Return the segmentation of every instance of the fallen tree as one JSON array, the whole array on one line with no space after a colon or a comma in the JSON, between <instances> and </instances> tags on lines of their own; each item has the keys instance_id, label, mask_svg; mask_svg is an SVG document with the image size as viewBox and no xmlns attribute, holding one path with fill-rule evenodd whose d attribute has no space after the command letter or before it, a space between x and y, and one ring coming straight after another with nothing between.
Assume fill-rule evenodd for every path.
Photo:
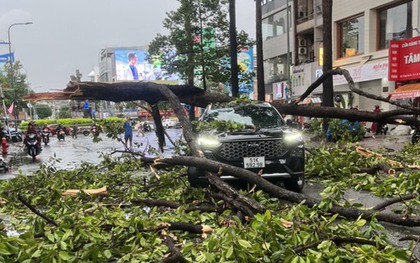
<instances>
[{"instance_id":1,"label":"fallen tree","mask_svg":"<svg viewBox=\"0 0 420 263\"><path fill-rule=\"evenodd\" d=\"M67 88L65 92L58 95L48 94L39 94L28 97L34 99L55 99L59 98L84 99L100 99L116 101L137 100L144 100L153 105L162 100L168 100L171 104L183 126L184 136L194 157L176 156L169 158L147 158L140 156L143 163L161 169L179 165L200 167L208 171L208 179L212 186L209 190L214 198L228 204L229 209L237 211L237 218L241 218L242 223L246 224L249 219L261 214L274 213L279 211L271 211L258 202L243 195L218 178L216 174L227 173L257 186L272 197L311 208L317 208L320 204L319 200L297 193L288 191L261 178L256 174L244 169L227 165L202 158L199 150L196 146L191 131L191 126L181 107L180 102L188 103L193 105L204 106L209 103L223 101L229 101L233 98L203 92L196 87L178 86L167 87L159 84L143 83L135 83L118 83L106 85L101 84L95 85L84 83L74 83ZM316 117L329 117L376 121L385 121L393 123L415 124L417 120L411 116L417 113L415 109L408 108L380 114L368 112L359 112L330 108L319 108L297 105L298 101L285 105L276 105L282 113ZM358 220L362 219L383 221L406 226L420 226L420 218L416 215L402 215L383 212L378 210L389 204L382 204L370 209L359 209L340 206L333 206L328 209L321 209L317 211L321 216L325 213L331 215L331 213ZM169 259L176 258L184 260L175 246L172 239L166 239L171 253ZM373 245L376 244L368 241L356 239L343 239L339 237L322 240L340 243L346 241ZM132 203L143 203L156 206L165 204L162 202L154 202L137 199L138 200ZM173 209L179 209L178 204L167 201L167 205ZM399 199L403 201L418 198L418 194ZM305 248L316 246L325 241L318 241L308 244ZM214 209L200 211L221 211L215 207ZM243 247L248 247L247 243L242 243ZM295 252L300 253L298 245ZM398 201L394 199L389 203L394 203ZM199 211L199 209L193 209L192 211ZM382 245L377 247L382 250Z\"/></svg>"}]
</instances>

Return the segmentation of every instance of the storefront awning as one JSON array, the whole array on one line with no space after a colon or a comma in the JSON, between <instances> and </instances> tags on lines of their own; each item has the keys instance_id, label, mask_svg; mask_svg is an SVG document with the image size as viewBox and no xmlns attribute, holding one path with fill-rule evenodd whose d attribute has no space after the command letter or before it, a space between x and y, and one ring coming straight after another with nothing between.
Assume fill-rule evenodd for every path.
<instances>
[{"instance_id":1,"label":"storefront awning","mask_svg":"<svg viewBox=\"0 0 420 263\"><path fill-rule=\"evenodd\" d=\"M396 91L390 93L391 99L400 99L413 98L420 97L420 83L411 83L413 84L408 84L401 86L395 90Z\"/></svg>"},{"instance_id":2,"label":"storefront awning","mask_svg":"<svg viewBox=\"0 0 420 263\"><path fill-rule=\"evenodd\" d=\"M304 101L297 103L301 105L316 104L320 104L322 102L320 97L308 97L303 100Z\"/></svg>"}]
</instances>

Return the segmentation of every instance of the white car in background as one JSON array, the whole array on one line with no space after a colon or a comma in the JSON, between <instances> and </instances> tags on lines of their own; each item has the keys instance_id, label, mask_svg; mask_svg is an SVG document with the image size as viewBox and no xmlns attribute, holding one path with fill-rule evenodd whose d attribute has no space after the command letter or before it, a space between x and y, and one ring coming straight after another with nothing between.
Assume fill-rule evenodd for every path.
<instances>
[{"instance_id":1,"label":"white car in background","mask_svg":"<svg viewBox=\"0 0 420 263\"><path fill-rule=\"evenodd\" d=\"M161 121L163 122L162 123L163 127L167 128L171 128L175 126L176 125L176 121L171 119L165 119Z\"/></svg>"}]
</instances>

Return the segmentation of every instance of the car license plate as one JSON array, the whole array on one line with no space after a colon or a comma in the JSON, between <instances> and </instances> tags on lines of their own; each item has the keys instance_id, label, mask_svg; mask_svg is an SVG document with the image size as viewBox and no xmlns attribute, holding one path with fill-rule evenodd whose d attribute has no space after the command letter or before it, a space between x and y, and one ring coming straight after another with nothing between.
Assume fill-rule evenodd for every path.
<instances>
[{"instance_id":1,"label":"car license plate","mask_svg":"<svg viewBox=\"0 0 420 263\"><path fill-rule=\"evenodd\" d=\"M265 167L265 158L264 156L262 157L245 157L243 158L244 164L244 168L248 169L255 168L261 168Z\"/></svg>"}]
</instances>

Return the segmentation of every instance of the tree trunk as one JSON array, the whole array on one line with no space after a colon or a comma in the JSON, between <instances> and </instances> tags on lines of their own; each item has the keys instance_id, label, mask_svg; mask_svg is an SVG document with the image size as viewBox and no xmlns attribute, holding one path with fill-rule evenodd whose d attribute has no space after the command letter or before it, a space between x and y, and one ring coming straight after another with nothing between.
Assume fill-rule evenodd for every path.
<instances>
[{"instance_id":1,"label":"tree trunk","mask_svg":"<svg viewBox=\"0 0 420 263\"><path fill-rule=\"evenodd\" d=\"M323 16L323 50L324 48L323 57L324 55L323 62L323 71L324 73L331 70L333 65L332 64L332 50L334 50L332 46L332 10L333 0L322 0ZM331 75L324 80L323 85L323 100L322 105L328 107L334 107L333 96L333 81Z\"/></svg>"}]
</instances>

